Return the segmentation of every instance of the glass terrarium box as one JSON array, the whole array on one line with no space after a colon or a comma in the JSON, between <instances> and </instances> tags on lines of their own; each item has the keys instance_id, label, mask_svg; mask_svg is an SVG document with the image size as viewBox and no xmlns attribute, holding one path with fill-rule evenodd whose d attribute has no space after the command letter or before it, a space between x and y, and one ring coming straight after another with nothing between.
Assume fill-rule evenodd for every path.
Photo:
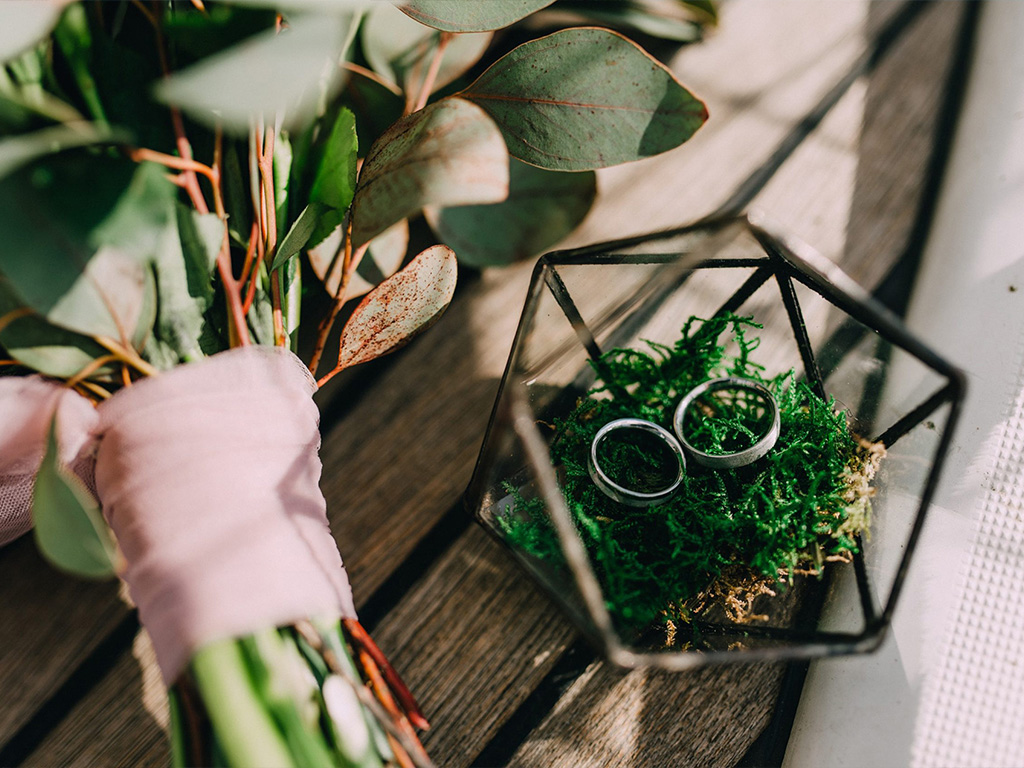
<instances>
[{"instance_id":1,"label":"glass terrarium box","mask_svg":"<svg viewBox=\"0 0 1024 768\"><path fill-rule=\"evenodd\" d=\"M705 221L682 229L543 256L536 268L467 499L474 516L609 658L620 665L684 669L712 661L793 658L869 651L878 646L894 613L964 393L964 375L922 343L831 262L751 215Z\"/></svg>"}]
</instances>

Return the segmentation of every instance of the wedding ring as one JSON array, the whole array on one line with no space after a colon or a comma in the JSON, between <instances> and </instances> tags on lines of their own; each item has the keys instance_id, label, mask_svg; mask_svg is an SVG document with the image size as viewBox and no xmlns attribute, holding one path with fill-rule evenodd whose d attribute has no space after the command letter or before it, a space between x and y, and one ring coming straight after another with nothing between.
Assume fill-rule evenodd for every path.
<instances>
[{"instance_id":1,"label":"wedding ring","mask_svg":"<svg viewBox=\"0 0 1024 768\"><path fill-rule=\"evenodd\" d=\"M691 389L676 407L676 414L672 421L672 426L686 451L698 465L715 469L734 469L745 466L765 457L773 448L778 440L779 426L778 405L773 394L764 385L750 379L744 379L737 376L725 376L719 379L712 379ZM768 431L756 442L746 449L728 454L711 454L700 450L687 440L683 432L683 423L689 410L696 398L709 392L716 392L722 389L740 389L757 394L764 400L766 410L771 421Z\"/></svg>"},{"instance_id":2,"label":"wedding ring","mask_svg":"<svg viewBox=\"0 0 1024 768\"><path fill-rule=\"evenodd\" d=\"M780 432L780 416L777 402L771 392L764 386L756 381L739 377L721 377L704 382L693 389L680 401L675 411L673 422L675 435L694 461L703 466L716 469L733 469L748 465L764 457L776 445ZM702 395L723 389L742 390L756 394L764 401L766 410L770 420L770 426L765 434L751 446L739 451L723 454L711 454L700 450L687 441L683 428L692 404Z\"/></svg>"},{"instance_id":3,"label":"wedding ring","mask_svg":"<svg viewBox=\"0 0 1024 768\"><path fill-rule=\"evenodd\" d=\"M636 507L645 507L657 504L670 497L683 481L685 470L685 459L683 451L678 441L669 431L652 422L637 418L620 418L604 425L597 433L591 444L588 461L588 468L590 476L597 487L609 497L623 504ZM677 463L677 469L674 479L666 487L652 491L638 491L616 483L602 468L598 456L599 446L609 435L618 430L639 430L655 436L669 448Z\"/></svg>"}]
</instances>

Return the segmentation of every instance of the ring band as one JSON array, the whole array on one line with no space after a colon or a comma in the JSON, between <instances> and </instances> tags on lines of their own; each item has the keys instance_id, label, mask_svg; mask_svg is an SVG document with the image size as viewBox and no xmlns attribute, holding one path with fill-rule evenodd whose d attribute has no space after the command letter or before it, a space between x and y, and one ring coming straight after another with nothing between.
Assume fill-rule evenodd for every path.
<instances>
[{"instance_id":1,"label":"ring band","mask_svg":"<svg viewBox=\"0 0 1024 768\"><path fill-rule=\"evenodd\" d=\"M686 450L697 463L708 468L721 469L733 469L748 465L762 458L774 447L780 435L780 417L778 405L772 393L764 386L756 381L739 377L721 377L704 382L690 391L678 404L673 419L673 426L675 435ZM771 416L771 425L765 435L752 446L736 452L725 454L710 454L698 449L687 441L684 435L683 426L689 408L697 398L706 393L724 389L740 389L752 392L762 397Z\"/></svg>"},{"instance_id":2,"label":"ring band","mask_svg":"<svg viewBox=\"0 0 1024 768\"><path fill-rule=\"evenodd\" d=\"M671 496L683 481L685 470L685 457L681 446L674 436L667 430L652 422L637 418L621 418L607 423L598 431L591 444L588 460L588 470L591 478L597 487L609 497L623 504L636 507L645 507L660 503ZM655 435L668 446L677 460L677 473L671 484L664 488L653 492L641 492L622 486L611 479L600 466L597 454L599 445L610 433L621 429L637 429Z\"/></svg>"}]
</instances>

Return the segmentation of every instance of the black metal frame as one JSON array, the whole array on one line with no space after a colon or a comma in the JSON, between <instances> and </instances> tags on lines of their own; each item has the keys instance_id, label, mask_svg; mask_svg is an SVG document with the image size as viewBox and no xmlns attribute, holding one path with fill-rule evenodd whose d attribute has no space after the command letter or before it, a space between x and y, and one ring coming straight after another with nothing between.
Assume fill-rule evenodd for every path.
<instances>
[{"instance_id":1,"label":"black metal frame","mask_svg":"<svg viewBox=\"0 0 1024 768\"><path fill-rule=\"evenodd\" d=\"M717 660L749 661L761 658L801 658L871 651L881 643L903 586L909 564L921 532L960 411L966 388L965 374L911 334L898 317L871 298L836 267L803 244L784 238L757 214L719 216L673 230L548 254L538 261L481 453L465 501L484 528L504 546L509 546L486 522L480 513L486 479L484 470L495 458L494 429L508 427L510 415L499 412L512 373L516 370L517 354L531 327L539 293L548 289L576 332L577 339L592 358L601 354L596 331L587 325L557 271L560 266L615 264L646 264L678 269L676 276L658 272L643 286L653 288L640 306L627 316L612 311L623 337L629 337L691 274L701 269L755 269L717 312L735 311L763 285L775 278L803 365L805 378L819 398L826 399L825 379L806 329L794 283L799 283L876 333L893 347L901 349L946 380L937 391L876 436L890 446L939 409L949 404L950 411L933 456L909 537L885 605L875 607L862 548L854 557L854 572L866 623L859 634L705 623L699 629L710 635L726 634L786 641L794 645L747 649L741 652L719 651L690 655L702 657L697 663L674 665L677 669ZM751 234L764 251L764 257L695 260L680 267L682 253L622 253L630 248L697 233L711 234L737 225ZM611 659L627 667L658 663L651 654L630 653L600 628L581 627ZM550 595L572 615L579 613L562 595ZM565 395L574 399L585 387L573 385ZM830 370L838 360L828 362Z\"/></svg>"}]
</instances>

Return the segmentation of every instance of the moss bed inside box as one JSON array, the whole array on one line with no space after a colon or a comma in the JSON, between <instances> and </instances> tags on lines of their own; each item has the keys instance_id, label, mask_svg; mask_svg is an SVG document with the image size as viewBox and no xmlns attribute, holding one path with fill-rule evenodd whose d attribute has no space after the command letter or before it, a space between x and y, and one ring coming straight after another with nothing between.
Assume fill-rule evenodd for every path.
<instances>
[{"instance_id":1,"label":"moss bed inside box","mask_svg":"<svg viewBox=\"0 0 1024 768\"><path fill-rule=\"evenodd\" d=\"M726 315L709 319L689 318L673 346L644 341L646 349L613 349L592 363L599 381L568 415L552 423L551 456L558 469L568 510L583 541L617 630L632 637L662 627L666 642L677 642L677 631L711 608L731 622L767 621L754 608L800 575L822 576L827 561L849 561L869 529L871 482L885 453L881 444L870 444L850 432L846 415L832 400L823 401L791 369L770 377L754 359L760 326L750 318ZM777 399L780 417L780 439L765 458L739 469L712 470L688 460L683 484L671 498L652 507L630 507L609 498L592 482L586 459L597 430L612 420L625 417L643 418L670 429L675 406L684 394L703 381L727 374L762 382ZM707 395L688 441L707 453L728 453L748 446L758 438L764 409L745 397ZM497 519L506 541L529 556L556 564L564 559L542 497L526 497L518 486L506 486L514 502ZM602 444L601 465L617 483L634 489L664 484L666 466L663 445L638 439Z\"/></svg>"}]
</instances>

